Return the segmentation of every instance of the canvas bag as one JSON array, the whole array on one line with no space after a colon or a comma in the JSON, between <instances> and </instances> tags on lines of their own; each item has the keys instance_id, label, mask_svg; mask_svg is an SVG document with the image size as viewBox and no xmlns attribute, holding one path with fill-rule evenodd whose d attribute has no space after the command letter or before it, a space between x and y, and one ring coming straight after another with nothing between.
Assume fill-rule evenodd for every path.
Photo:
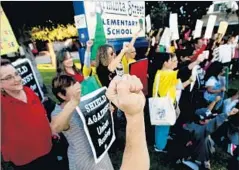
<instances>
[{"instance_id":1,"label":"canvas bag","mask_svg":"<svg viewBox=\"0 0 239 170\"><path fill-rule=\"evenodd\" d=\"M176 112L174 108L173 102L168 93L167 96L163 97L158 97L158 91L160 78L160 74L158 74L158 75L156 78L156 83L157 81L156 87L156 91L154 97L149 98L149 109L151 125L168 125L170 126L175 124L176 120Z\"/></svg>"}]
</instances>

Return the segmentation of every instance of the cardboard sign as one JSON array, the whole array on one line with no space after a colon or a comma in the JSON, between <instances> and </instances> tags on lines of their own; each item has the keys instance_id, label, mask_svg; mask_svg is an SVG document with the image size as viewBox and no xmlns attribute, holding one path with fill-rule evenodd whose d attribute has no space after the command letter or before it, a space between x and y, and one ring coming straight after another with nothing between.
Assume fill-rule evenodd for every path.
<instances>
[{"instance_id":1,"label":"cardboard sign","mask_svg":"<svg viewBox=\"0 0 239 170\"><path fill-rule=\"evenodd\" d=\"M232 49L231 45L227 45L227 44L225 45L220 45L219 48L219 58L220 58L219 60L223 63L227 63L231 61L232 57Z\"/></svg>"},{"instance_id":2,"label":"cardboard sign","mask_svg":"<svg viewBox=\"0 0 239 170\"><path fill-rule=\"evenodd\" d=\"M214 24L215 26L217 16L215 15L210 15L208 21L206 29L204 38L210 39L212 37L212 33L214 28Z\"/></svg>"},{"instance_id":3,"label":"cardboard sign","mask_svg":"<svg viewBox=\"0 0 239 170\"><path fill-rule=\"evenodd\" d=\"M139 60L133 63L129 64L130 75L134 75L138 77L141 81L143 85L143 90L142 90L145 96L146 95L148 94L148 79L147 75L148 71L148 59L142 59L140 60Z\"/></svg>"},{"instance_id":4,"label":"cardboard sign","mask_svg":"<svg viewBox=\"0 0 239 170\"><path fill-rule=\"evenodd\" d=\"M222 22L221 21L218 29L218 33L223 34L221 35L225 35L226 31L227 31L228 23L229 22L223 21Z\"/></svg>"},{"instance_id":5,"label":"cardboard sign","mask_svg":"<svg viewBox=\"0 0 239 170\"><path fill-rule=\"evenodd\" d=\"M19 46L16 40L15 36L13 32L10 24L1 6L0 7L0 18L1 22L0 31L1 29L0 47L1 55L9 54L10 53L17 52Z\"/></svg>"},{"instance_id":6,"label":"cardboard sign","mask_svg":"<svg viewBox=\"0 0 239 170\"><path fill-rule=\"evenodd\" d=\"M167 47L171 46L170 45L170 42L171 38L170 40L171 34L171 32L169 28L167 27L165 27L163 34L160 41L160 45Z\"/></svg>"},{"instance_id":7,"label":"cardboard sign","mask_svg":"<svg viewBox=\"0 0 239 170\"><path fill-rule=\"evenodd\" d=\"M218 38L218 42L220 42L225 34L227 30L228 24L226 21L224 21L220 22L220 24L218 30L219 37Z\"/></svg>"},{"instance_id":8,"label":"cardboard sign","mask_svg":"<svg viewBox=\"0 0 239 170\"><path fill-rule=\"evenodd\" d=\"M194 39L202 36L201 35L203 25L203 21L199 20L197 20L196 23L194 34Z\"/></svg>"},{"instance_id":9,"label":"cardboard sign","mask_svg":"<svg viewBox=\"0 0 239 170\"><path fill-rule=\"evenodd\" d=\"M79 107L75 108L80 116L84 126L84 129L91 147L95 161L96 163L100 162L109 149L113 143L115 139L114 125L113 118L110 111L110 104L105 94L106 92L106 87L103 87L93 92L82 97L80 103Z\"/></svg>"},{"instance_id":10,"label":"cardboard sign","mask_svg":"<svg viewBox=\"0 0 239 170\"><path fill-rule=\"evenodd\" d=\"M170 26L171 36L171 40L177 40L179 39L178 24L178 17L177 13L171 13L170 16L169 24Z\"/></svg>"},{"instance_id":11,"label":"cardboard sign","mask_svg":"<svg viewBox=\"0 0 239 170\"><path fill-rule=\"evenodd\" d=\"M13 65L17 70L20 74L22 78L22 81L23 85L30 87L36 94L40 99L42 102L44 99L44 95L37 79L33 68L31 63L29 59L20 59L12 63Z\"/></svg>"},{"instance_id":12,"label":"cardboard sign","mask_svg":"<svg viewBox=\"0 0 239 170\"><path fill-rule=\"evenodd\" d=\"M147 15L146 18L146 32L149 33L151 29L151 20L150 15Z\"/></svg>"}]
</instances>

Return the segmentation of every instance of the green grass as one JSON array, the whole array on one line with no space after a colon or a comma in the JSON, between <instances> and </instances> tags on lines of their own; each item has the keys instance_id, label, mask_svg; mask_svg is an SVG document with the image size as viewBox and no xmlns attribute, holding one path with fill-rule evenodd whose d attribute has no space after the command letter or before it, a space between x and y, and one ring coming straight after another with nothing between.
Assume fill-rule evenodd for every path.
<instances>
[{"instance_id":1,"label":"green grass","mask_svg":"<svg viewBox=\"0 0 239 170\"><path fill-rule=\"evenodd\" d=\"M186 170L186 168L184 167L175 167L175 166L164 154L155 152L152 145L148 146L150 157L150 166L151 164L150 170ZM211 158L212 170L226 170L227 163L229 158L228 154L227 154L219 148L217 152L214 154L212 160ZM123 152L123 146L119 147L118 144L113 151L112 149L109 153L113 164L115 168L115 169L119 169L121 164ZM51 91L51 82L52 78L56 75L54 70L40 70L42 76L44 80L44 82L47 87L50 96L54 99L55 99L52 94ZM124 145L125 135L124 130L120 128L117 132L118 134L118 138L120 145ZM238 90L239 84L239 80L235 80L235 81L229 83L229 88L237 88Z\"/></svg>"}]
</instances>

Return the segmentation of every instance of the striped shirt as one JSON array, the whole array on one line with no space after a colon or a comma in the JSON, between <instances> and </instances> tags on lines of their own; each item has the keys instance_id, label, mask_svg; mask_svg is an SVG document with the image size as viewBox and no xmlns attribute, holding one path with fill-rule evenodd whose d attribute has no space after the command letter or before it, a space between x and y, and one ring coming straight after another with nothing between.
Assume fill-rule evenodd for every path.
<instances>
[{"instance_id":1,"label":"striped shirt","mask_svg":"<svg viewBox=\"0 0 239 170\"><path fill-rule=\"evenodd\" d=\"M76 111L75 110L70 121L70 129L66 131L62 131L65 136L69 144L68 150L69 168L71 170L113 170L113 167L110 159L107 153L101 161L97 164L95 163L92 150L91 149L90 145L83 127L83 124L80 117ZM56 105L55 109L54 110L51 115L51 116L55 116L60 113L62 109L60 105Z\"/></svg>"}]
</instances>

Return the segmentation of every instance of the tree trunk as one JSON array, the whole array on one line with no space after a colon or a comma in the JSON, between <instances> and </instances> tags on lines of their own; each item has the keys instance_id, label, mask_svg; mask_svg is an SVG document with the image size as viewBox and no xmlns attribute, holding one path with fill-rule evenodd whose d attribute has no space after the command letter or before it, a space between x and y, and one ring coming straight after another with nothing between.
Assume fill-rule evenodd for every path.
<instances>
[{"instance_id":1,"label":"tree trunk","mask_svg":"<svg viewBox=\"0 0 239 170\"><path fill-rule=\"evenodd\" d=\"M51 42L47 43L47 47L50 54L51 62L51 63L55 70L56 68L56 55L53 47L53 43L50 41Z\"/></svg>"}]
</instances>

